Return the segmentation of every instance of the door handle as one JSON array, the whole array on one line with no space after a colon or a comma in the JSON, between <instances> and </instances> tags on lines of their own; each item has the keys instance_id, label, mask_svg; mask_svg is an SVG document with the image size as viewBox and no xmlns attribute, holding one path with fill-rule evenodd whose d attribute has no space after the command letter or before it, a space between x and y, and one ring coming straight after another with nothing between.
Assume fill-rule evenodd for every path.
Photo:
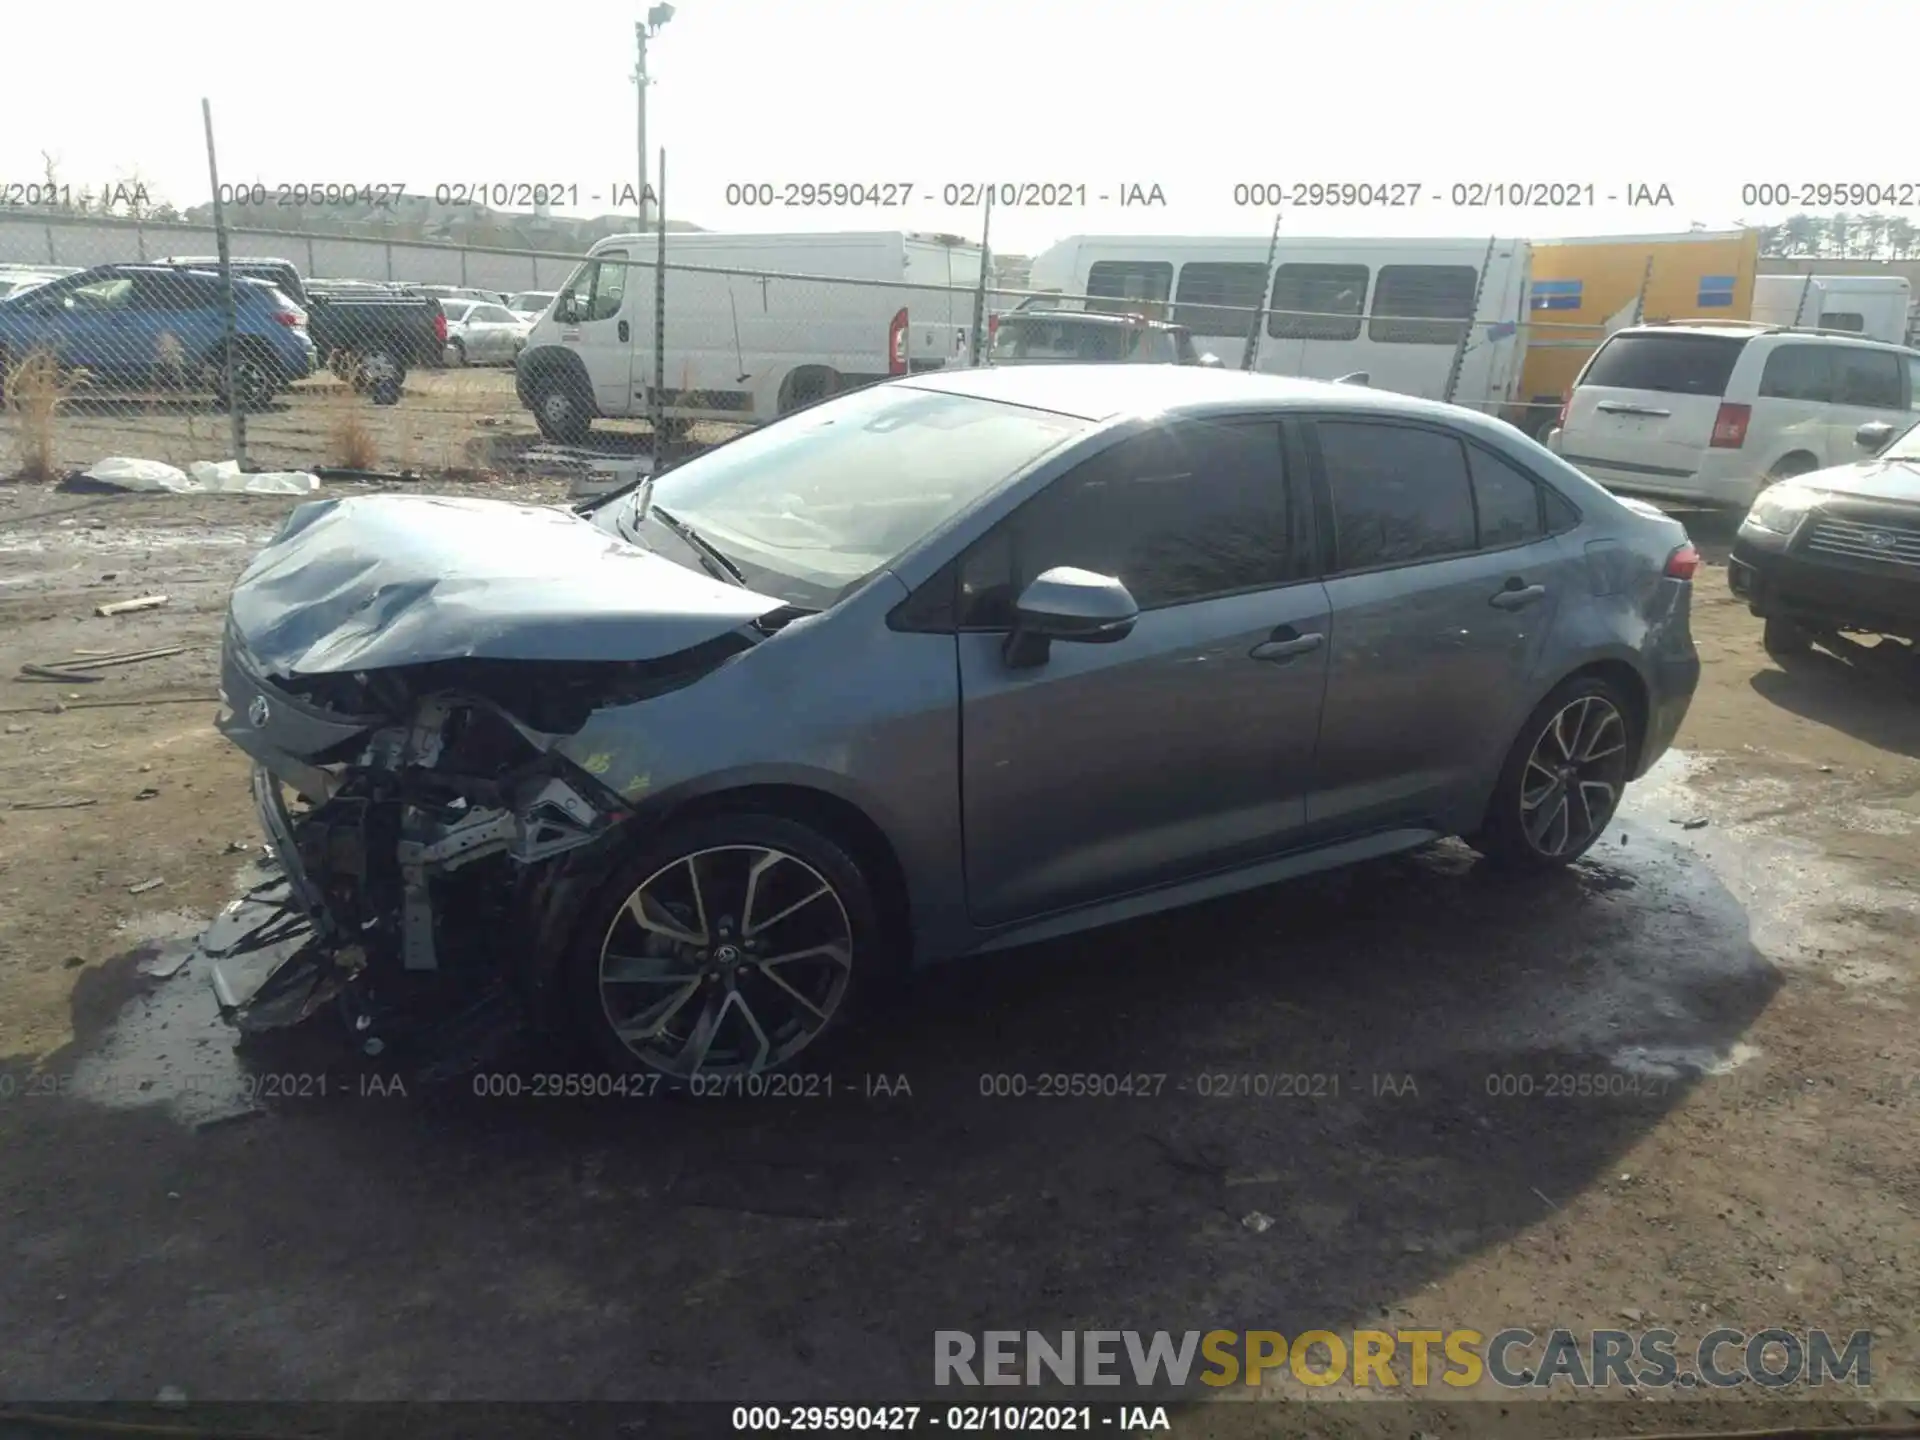
<instances>
[{"instance_id":1,"label":"door handle","mask_svg":"<svg viewBox=\"0 0 1920 1440\"><path fill-rule=\"evenodd\" d=\"M617 333L618 339L622 342L627 342L630 337L630 333L629 322L623 319L617 323Z\"/></svg>"},{"instance_id":2,"label":"door handle","mask_svg":"<svg viewBox=\"0 0 1920 1440\"><path fill-rule=\"evenodd\" d=\"M1601 401L1596 406L1597 410L1606 413L1636 415L1670 419L1672 412L1667 409L1637 405L1628 403Z\"/></svg>"},{"instance_id":3,"label":"door handle","mask_svg":"<svg viewBox=\"0 0 1920 1440\"><path fill-rule=\"evenodd\" d=\"M1249 652L1252 659L1283 663L1296 657L1320 649L1326 640L1322 632L1300 634L1291 625L1283 625L1275 630L1268 640L1257 645Z\"/></svg>"},{"instance_id":4,"label":"door handle","mask_svg":"<svg viewBox=\"0 0 1920 1440\"><path fill-rule=\"evenodd\" d=\"M1546 587L1538 584L1528 585L1516 577L1507 583L1506 587L1494 594L1489 603L1496 608L1509 611L1521 609L1543 598L1546 594Z\"/></svg>"}]
</instances>

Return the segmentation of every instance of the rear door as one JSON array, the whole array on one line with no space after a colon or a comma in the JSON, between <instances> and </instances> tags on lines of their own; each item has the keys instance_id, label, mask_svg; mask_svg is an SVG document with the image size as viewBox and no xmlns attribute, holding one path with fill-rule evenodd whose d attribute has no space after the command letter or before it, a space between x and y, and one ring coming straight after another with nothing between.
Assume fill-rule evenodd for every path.
<instances>
[{"instance_id":1,"label":"rear door","mask_svg":"<svg viewBox=\"0 0 1920 1440\"><path fill-rule=\"evenodd\" d=\"M1327 697L1308 818L1317 840L1399 826L1445 826L1481 791L1524 717L1553 615L1577 574L1549 524L1548 499L1538 481L1495 452L1442 427L1356 417L1322 417L1313 428L1320 492L1331 517L1333 567L1326 584L1333 622Z\"/></svg>"},{"instance_id":2,"label":"rear door","mask_svg":"<svg viewBox=\"0 0 1920 1440\"><path fill-rule=\"evenodd\" d=\"M1634 331L1615 335L1599 349L1576 384L1558 445L1563 458L1604 483L1652 489L1691 478L1700 470L1730 378L1750 337L1677 331L1669 333Z\"/></svg>"},{"instance_id":3,"label":"rear door","mask_svg":"<svg viewBox=\"0 0 1920 1440\"><path fill-rule=\"evenodd\" d=\"M969 907L978 924L995 925L1180 881L1285 849L1299 840L1319 729L1327 653L1327 597L1312 569L1310 513L1300 481L1289 478L1277 420L1169 425L1121 442L1064 474L975 545L960 565L963 814ZM1062 564L1120 577L1142 608L1134 631L1115 644L1054 643L1045 664L1010 669L1001 653L1014 599L1031 578Z\"/></svg>"}]
</instances>

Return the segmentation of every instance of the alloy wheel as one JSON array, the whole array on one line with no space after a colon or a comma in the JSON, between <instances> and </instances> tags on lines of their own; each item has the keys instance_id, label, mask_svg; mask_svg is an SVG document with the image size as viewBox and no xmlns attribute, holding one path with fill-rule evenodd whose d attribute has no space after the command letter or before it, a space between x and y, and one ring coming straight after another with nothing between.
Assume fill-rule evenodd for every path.
<instances>
[{"instance_id":1,"label":"alloy wheel","mask_svg":"<svg viewBox=\"0 0 1920 1440\"><path fill-rule=\"evenodd\" d=\"M1528 757L1520 788L1521 828L1531 846L1545 858L1577 854L1605 827L1616 809L1627 777L1629 727L1618 709L1605 696L1588 694L1575 699L1555 713L1540 733Z\"/></svg>"},{"instance_id":2,"label":"alloy wheel","mask_svg":"<svg viewBox=\"0 0 1920 1440\"><path fill-rule=\"evenodd\" d=\"M616 913L602 941L597 975L603 1016L617 1038L644 1065L675 1078L755 1073L788 1063L826 1027L840 1008L853 972L852 925L843 899L815 867L788 852L764 846L738 845L698 850L677 858L640 882Z\"/></svg>"}]
</instances>

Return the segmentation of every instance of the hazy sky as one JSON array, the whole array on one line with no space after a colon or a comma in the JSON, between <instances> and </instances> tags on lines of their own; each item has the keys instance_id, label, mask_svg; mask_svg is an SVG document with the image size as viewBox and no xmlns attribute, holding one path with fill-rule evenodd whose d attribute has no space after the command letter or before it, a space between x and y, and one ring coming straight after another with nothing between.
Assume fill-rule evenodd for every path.
<instances>
[{"instance_id":1,"label":"hazy sky","mask_svg":"<svg viewBox=\"0 0 1920 1440\"><path fill-rule=\"evenodd\" d=\"M1087 186L1084 208L995 208L995 249L1031 251L1070 233L1266 234L1274 212L1234 205L1236 183L1342 181L1422 185L1416 208L1287 209L1287 234L1571 235L1660 231L1776 219L1796 208L1743 203L1742 184L1858 181L1920 188L1913 103L1893 84L1862 83L1858 55L1906 53L1913 19L1900 5L1831 0L1803 17L1706 0L1454 5L1203 0L1157 6L1122 0L811 0L685 0L651 48L650 145L668 150L667 213L716 230L927 228L978 236L980 212L944 204L947 183L1025 181ZM184 207L208 198L199 99L212 100L224 180L276 183L399 182L428 194L440 183L542 182L579 188L580 210L596 214L635 173L633 5L594 0L488 7L335 0L319 7L203 0L185 10L140 0L94 0L83 11L16 2L5 15L6 83L0 90L0 185L40 180L45 149L74 187L143 176L157 196ZM911 182L914 204L894 209L729 209L728 182ZM1453 185L1536 181L1595 187L1595 208L1494 210L1453 205ZM1121 208L1096 198L1134 184L1162 189L1166 206ZM1670 187L1672 208L1627 208L1629 186Z\"/></svg>"}]
</instances>

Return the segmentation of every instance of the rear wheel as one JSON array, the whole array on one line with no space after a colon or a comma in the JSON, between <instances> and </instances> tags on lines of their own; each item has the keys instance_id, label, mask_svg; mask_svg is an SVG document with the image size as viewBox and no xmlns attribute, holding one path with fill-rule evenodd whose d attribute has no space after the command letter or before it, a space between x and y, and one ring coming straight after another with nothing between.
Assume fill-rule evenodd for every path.
<instances>
[{"instance_id":1,"label":"rear wheel","mask_svg":"<svg viewBox=\"0 0 1920 1440\"><path fill-rule=\"evenodd\" d=\"M1628 778L1637 740L1629 704L1612 684L1596 676L1574 678L1558 687L1530 715L1511 748L1474 844L1491 860L1516 868L1541 869L1567 865L1591 847L1614 815Z\"/></svg>"},{"instance_id":2,"label":"rear wheel","mask_svg":"<svg viewBox=\"0 0 1920 1440\"><path fill-rule=\"evenodd\" d=\"M607 1062L623 1069L654 1072L678 1081L746 1075L787 1067L843 1021L850 1008L856 976L875 962L881 928L871 891L854 861L840 845L812 827L775 814L742 811L697 819L648 837L586 911L567 960L569 989L584 1036Z\"/></svg>"},{"instance_id":3,"label":"rear wheel","mask_svg":"<svg viewBox=\"0 0 1920 1440\"><path fill-rule=\"evenodd\" d=\"M387 406L397 404L403 391L406 371L398 357L386 350L373 350L359 358L355 385L377 405Z\"/></svg>"},{"instance_id":4,"label":"rear wheel","mask_svg":"<svg viewBox=\"0 0 1920 1440\"><path fill-rule=\"evenodd\" d=\"M1767 618L1764 623L1762 641L1767 654L1778 660L1792 659L1808 654L1813 644L1812 635L1807 629L1792 620L1777 616Z\"/></svg>"},{"instance_id":5,"label":"rear wheel","mask_svg":"<svg viewBox=\"0 0 1920 1440\"><path fill-rule=\"evenodd\" d=\"M243 351L234 355L229 371L216 360L216 396L222 406L238 405L243 410L262 410L273 398L277 390L272 372L259 356Z\"/></svg>"}]
</instances>

